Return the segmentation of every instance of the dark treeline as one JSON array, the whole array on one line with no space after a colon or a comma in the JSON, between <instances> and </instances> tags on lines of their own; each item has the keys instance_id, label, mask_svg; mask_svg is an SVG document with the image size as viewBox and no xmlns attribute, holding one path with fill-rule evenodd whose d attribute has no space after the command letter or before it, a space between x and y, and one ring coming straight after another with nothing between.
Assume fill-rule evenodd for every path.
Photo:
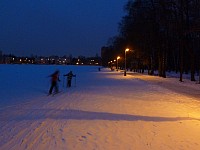
<instances>
[{"instance_id":1,"label":"dark treeline","mask_svg":"<svg viewBox=\"0 0 200 150\"><path fill-rule=\"evenodd\" d=\"M129 0L124 7L126 14L122 19L119 25L119 35L109 39L107 46L102 48L102 58L104 66L108 65L108 61L115 59L119 55L124 57L124 50L127 48L134 50L127 55L127 67L141 72L145 69L148 69L148 74L153 75L155 70L158 70L158 75L162 77L166 77L166 71L175 71L180 73L180 81L183 81L182 74L185 73L191 73L191 81L195 81L195 73L199 73L200 67L200 0ZM120 63L124 62L122 59Z\"/></svg>"}]
</instances>

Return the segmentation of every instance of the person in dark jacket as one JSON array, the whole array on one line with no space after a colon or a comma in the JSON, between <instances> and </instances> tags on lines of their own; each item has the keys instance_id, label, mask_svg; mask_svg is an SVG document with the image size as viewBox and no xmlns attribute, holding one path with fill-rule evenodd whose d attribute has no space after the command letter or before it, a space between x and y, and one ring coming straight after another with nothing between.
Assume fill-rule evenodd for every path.
<instances>
[{"instance_id":1,"label":"person in dark jacket","mask_svg":"<svg viewBox=\"0 0 200 150\"><path fill-rule=\"evenodd\" d=\"M51 86L49 90L49 94L52 94L53 89L55 88L55 93L58 93L59 92L58 88L57 81L60 81L59 76L59 71L58 70L56 71L48 77L51 77Z\"/></svg>"},{"instance_id":2,"label":"person in dark jacket","mask_svg":"<svg viewBox=\"0 0 200 150\"><path fill-rule=\"evenodd\" d=\"M73 74L71 70L70 72L64 75L65 76L67 76L67 87L71 87L71 85L72 77L76 77L77 76Z\"/></svg>"}]
</instances>

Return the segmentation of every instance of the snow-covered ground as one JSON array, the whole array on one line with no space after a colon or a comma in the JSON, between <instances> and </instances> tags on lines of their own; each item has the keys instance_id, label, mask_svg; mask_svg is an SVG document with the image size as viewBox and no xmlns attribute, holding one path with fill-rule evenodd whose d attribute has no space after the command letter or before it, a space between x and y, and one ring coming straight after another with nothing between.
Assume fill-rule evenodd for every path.
<instances>
[{"instance_id":1,"label":"snow-covered ground","mask_svg":"<svg viewBox=\"0 0 200 150\"><path fill-rule=\"evenodd\" d=\"M50 66L28 65L0 65L0 88L0 150L200 150L200 85L186 80L182 83L174 78L167 78L165 79L154 76L150 76L133 73L128 73L126 77L121 72L111 71L107 69L103 69L99 72L98 67L78 66ZM57 69L60 69L60 80L59 86L62 92L54 96L46 96L50 85L48 76ZM76 74L76 87L74 78L72 88L65 88L66 84L62 75L71 70Z\"/></svg>"}]
</instances>

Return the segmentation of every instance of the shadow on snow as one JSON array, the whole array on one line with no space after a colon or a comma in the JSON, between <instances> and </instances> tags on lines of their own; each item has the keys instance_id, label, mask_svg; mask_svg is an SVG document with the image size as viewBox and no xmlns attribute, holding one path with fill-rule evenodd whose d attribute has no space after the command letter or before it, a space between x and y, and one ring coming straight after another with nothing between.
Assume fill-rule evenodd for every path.
<instances>
[{"instance_id":1,"label":"shadow on snow","mask_svg":"<svg viewBox=\"0 0 200 150\"><path fill-rule=\"evenodd\" d=\"M191 120L196 120L200 121L200 119L187 117L168 117L148 116L134 115L124 114L120 114L101 112L97 112L87 111L68 109L70 110L48 109L33 109L30 111L26 109L20 110L20 113L18 114L17 110L14 110L12 114L11 112L6 115L1 114L0 117L0 121L15 121L34 120L46 119L65 120L99 120L118 121L144 121L161 122L172 121Z\"/></svg>"}]
</instances>

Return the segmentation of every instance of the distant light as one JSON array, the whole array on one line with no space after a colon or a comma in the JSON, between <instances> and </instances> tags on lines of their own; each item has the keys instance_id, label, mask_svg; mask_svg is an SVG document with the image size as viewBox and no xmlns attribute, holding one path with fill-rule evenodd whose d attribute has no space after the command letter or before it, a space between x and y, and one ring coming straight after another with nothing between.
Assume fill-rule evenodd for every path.
<instances>
[{"instance_id":1,"label":"distant light","mask_svg":"<svg viewBox=\"0 0 200 150\"><path fill-rule=\"evenodd\" d=\"M130 50L128 48L124 51L128 52Z\"/></svg>"}]
</instances>

